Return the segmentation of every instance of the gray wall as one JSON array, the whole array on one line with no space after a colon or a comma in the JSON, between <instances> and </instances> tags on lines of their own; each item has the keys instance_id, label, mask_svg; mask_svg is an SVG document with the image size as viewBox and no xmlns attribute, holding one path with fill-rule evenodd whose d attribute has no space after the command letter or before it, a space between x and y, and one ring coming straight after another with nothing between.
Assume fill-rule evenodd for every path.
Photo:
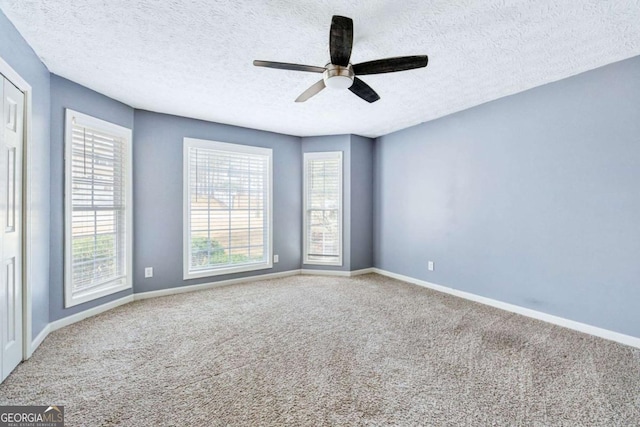
<instances>
[{"instance_id":1,"label":"gray wall","mask_svg":"<svg viewBox=\"0 0 640 427\"><path fill-rule=\"evenodd\" d=\"M66 309L64 307L64 155L64 142L65 108L69 108L128 128L133 129L134 112L132 108L78 84L51 73L51 228L50 243L52 250L50 256L50 292L49 296L50 304L49 312L50 322L123 297L132 293L131 289L123 291Z\"/></svg>"},{"instance_id":2,"label":"gray wall","mask_svg":"<svg viewBox=\"0 0 640 427\"><path fill-rule=\"evenodd\" d=\"M350 235L351 263L350 267L351 271L374 267L373 240L373 192L374 172L373 168L374 140L359 136L351 135L351 190L351 224Z\"/></svg>"},{"instance_id":3,"label":"gray wall","mask_svg":"<svg viewBox=\"0 0 640 427\"><path fill-rule=\"evenodd\" d=\"M308 137L302 138L301 151L298 158L298 162L302 165L303 161L303 154L307 152L320 152L339 151L343 152L343 262L342 266L332 266L305 264L301 264L301 268L308 269L347 271L351 271L351 140L350 135L334 135L332 136L326 136ZM302 241L298 250L303 253ZM302 206L299 213L302 218Z\"/></svg>"},{"instance_id":4,"label":"gray wall","mask_svg":"<svg viewBox=\"0 0 640 427\"><path fill-rule=\"evenodd\" d=\"M145 111L136 110L134 136L134 291L143 292L256 275L300 269L301 223L301 181L300 138L284 135ZM274 254L279 254L279 261L272 269L183 281L182 261L183 209L183 137L188 137L273 148L273 222ZM144 279L144 267L154 267L154 278Z\"/></svg>"},{"instance_id":5,"label":"gray wall","mask_svg":"<svg viewBox=\"0 0 640 427\"><path fill-rule=\"evenodd\" d=\"M30 227L27 243L30 263L28 267L30 275L28 279L31 285L33 318L32 331L34 339L49 322L49 215L50 192L49 183L49 161L50 113L49 72L5 15L0 10L0 57L12 67L32 88L32 126L31 145L27 148L31 166L30 183L31 187L30 202Z\"/></svg>"},{"instance_id":6,"label":"gray wall","mask_svg":"<svg viewBox=\"0 0 640 427\"><path fill-rule=\"evenodd\" d=\"M379 268L634 336L640 336L640 126L640 56L379 138L376 143L375 240L375 264ZM427 272L427 260L435 261L435 272Z\"/></svg>"}]
</instances>

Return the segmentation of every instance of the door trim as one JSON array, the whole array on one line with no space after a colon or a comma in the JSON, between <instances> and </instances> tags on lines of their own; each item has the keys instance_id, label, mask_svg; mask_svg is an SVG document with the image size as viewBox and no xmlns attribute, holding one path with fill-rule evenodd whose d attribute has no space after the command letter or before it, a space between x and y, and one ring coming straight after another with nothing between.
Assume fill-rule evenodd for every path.
<instances>
[{"instance_id":1,"label":"door trim","mask_svg":"<svg viewBox=\"0 0 640 427\"><path fill-rule=\"evenodd\" d=\"M24 120L23 175L22 199L23 203L23 224L22 247L23 265L22 269L23 287L22 300L23 310L22 334L23 342L23 360L27 360L32 355L34 348L32 344L32 316L31 273L31 244L28 244L32 235L31 225L32 221L31 217L32 195L31 187L32 165L31 155L32 143L32 87L0 56L0 73L19 89L25 95Z\"/></svg>"}]
</instances>

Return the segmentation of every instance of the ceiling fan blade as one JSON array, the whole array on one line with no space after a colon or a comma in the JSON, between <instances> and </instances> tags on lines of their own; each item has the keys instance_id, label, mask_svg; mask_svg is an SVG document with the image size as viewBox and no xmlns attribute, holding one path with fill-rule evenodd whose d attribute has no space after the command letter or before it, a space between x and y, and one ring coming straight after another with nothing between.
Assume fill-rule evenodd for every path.
<instances>
[{"instance_id":1,"label":"ceiling fan blade","mask_svg":"<svg viewBox=\"0 0 640 427\"><path fill-rule=\"evenodd\" d=\"M363 81L355 76L353 85L349 89L350 91L366 101L372 103L380 99L379 95L368 85Z\"/></svg>"},{"instance_id":2,"label":"ceiling fan blade","mask_svg":"<svg viewBox=\"0 0 640 427\"><path fill-rule=\"evenodd\" d=\"M253 63L254 66L265 67L269 68L289 70L311 72L322 73L325 71L325 67L321 67L305 65L288 63L258 60L254 60Z\"/></svg>"},{"instance_id":3,"label":"ceiling fan blade","mask_svg":"<svg viewBox=\"0 0 640 427\"><path fill-rule=\"evenodd\" d=\"M323 79L322 79L310 87L301 94L295 101L296 102L304 102L315 95L321 91L325 88L325 84Z\"/></svg>"},{"instance_id":4,"label":"ceiling fan blade","mask_svg":"<svg viewBox=\"0 0 640 427\"><path fill-rule=\"evenodd\" d=\"M346 67L349 63L351 55L353 42L353 22L351 18L335 15L332 18L329 46L331 61L332 64Z\"/></svg>"},{"instance_id":5,"label":"ceiling fan blade","mask_svg":"<svg viewBox=\"0 0 640 427\"><path fill-rule=\"evenodd\" d=\"M365 62L359 64L353 65L353 70L356 75L378 74L402 71L425 67L427 66L428 58L425 54L418 56L408 56L387 58L383 59Z\"/></svg>"}]
</instances>

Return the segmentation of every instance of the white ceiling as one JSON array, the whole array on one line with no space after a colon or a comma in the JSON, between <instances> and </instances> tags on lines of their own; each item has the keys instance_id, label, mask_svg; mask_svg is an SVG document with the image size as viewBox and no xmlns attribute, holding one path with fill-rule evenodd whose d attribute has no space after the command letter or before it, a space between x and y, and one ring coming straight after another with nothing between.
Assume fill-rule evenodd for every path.
<instances>
[{"instance_id":1,"label":"white ceiling","mask_svg":"<svg viewBox=\"0 0 640 427\"><path fill-rule=\"evenodd\" d=\"M374 137L640 54L640 0L432 0L386 1L325 0L313 1L285 0L183 0L82 0L0 0L0 7L52 72L137 108L302 136L351 133ZM335 13L354 19L354 43L352 64L391 56L429 54L429 65L425 69L362 77L382 97L377 103L367 104L348 91L325 90L305 103L293 103L297 96L320 78L319 74L252 67L252 60L259 59L323 66L328 60L329 21Z\"/></svg>"}]
</instances>

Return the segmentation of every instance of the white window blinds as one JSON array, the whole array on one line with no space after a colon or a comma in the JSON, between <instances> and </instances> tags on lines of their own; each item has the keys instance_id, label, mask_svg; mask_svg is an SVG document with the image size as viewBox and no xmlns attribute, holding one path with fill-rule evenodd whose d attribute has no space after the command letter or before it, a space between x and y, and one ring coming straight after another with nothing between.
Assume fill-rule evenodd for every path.
<instances>
[{"instance_id":1,"label":"white window blinds","mask_svg":"<svg viewBox=\"0 0 640 427\"><path fill-rule=\"evenodd\" d=\"M323 264L342 265L342 152L325 152L321 153L304 153L304 199L305 207L304 230L304 262L308 264Z\"/></svg>"},{"instance_id":2,"label":"white window blinds","mask_svg":"<svg viewBox=\"0 0 640 427\"><path fill-rule=\"evenodd\" d=\"M271 149L185 138L185 212L186 216L185 239L185 279L252 270L271 267Z\"/></svg>"},{"instance_id":3,"label":"white window blinds","mask_svg":"<svg viewBox=\"0 0 640 427\"><path fill-rule=\"evenodd\" d=\"M65 284L66 306L72 305L129 287L131 282L129 278L130 238L130 196L129 167L130 130L77 113L67 109L66 186L66 273Z\"/></svg>"}]
</instances>

